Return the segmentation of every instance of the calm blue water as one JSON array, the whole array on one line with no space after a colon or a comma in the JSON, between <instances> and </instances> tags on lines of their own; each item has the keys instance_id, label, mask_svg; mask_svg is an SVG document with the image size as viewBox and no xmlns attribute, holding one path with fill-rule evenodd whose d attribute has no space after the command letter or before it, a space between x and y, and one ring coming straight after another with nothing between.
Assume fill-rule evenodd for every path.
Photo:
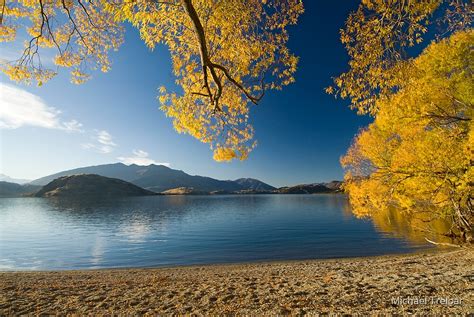
<instances>
[{"instance_id":1,"label":"calm blue water","mask_svg":"<svg viewBox=\"0 0 474 317\"><path fill-rule=\"evenodd\" d=\"M396 237L388 232L378 232L371 221L356 219L351 215L345 195L246 195L242 196L160 196L133 198L112 201L88 202L67 202L37 198L0 199L0 270L53 270L95 268L169 266L176 265L321 258L363 256L414 251L428 246Z\"/></svg>"}]
</instances>

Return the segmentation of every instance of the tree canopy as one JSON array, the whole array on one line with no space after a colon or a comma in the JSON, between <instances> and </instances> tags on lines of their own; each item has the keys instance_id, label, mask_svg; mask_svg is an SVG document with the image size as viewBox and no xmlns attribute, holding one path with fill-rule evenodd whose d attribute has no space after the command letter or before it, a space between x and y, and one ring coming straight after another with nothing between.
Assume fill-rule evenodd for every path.
<instances>
[{"instance_id":1,"label":"tree canopy","mask_svg":"<svg viewBox=\"0 0 474 317\"><path fill-rule=\"evenodd\" d=\"M474 221L474 124L472 120L474 113L474 80L473 75L474 57L473 52L474 30L458 31L448 38L429 45L420 56L405 65L403 72L399 72L399 81L398 90L387 97L377 99L375 105L377 112L374 122L370 126L359 133L349 151L341 160L346 169L345 187L349 194L354 213L359 216L375 215L393 207L411 218L423 219L425 222L440 219L447 219L454 225L444 234L460 236L465 240L472 240L472 226Z\"/></svg>"},{"instance_id":2,"label":"tree canopy","mask_svg":"<svg viewBox=\"0 0 474 317\"><path fill-rule=\"evenodd\" d=\"M170 53L177 85L182 89L177 92L161 86L159 99L162 111L173 120L175 129L180 133L187 133L201 141L209 144L214 151L214 160L227 161L236 158L244 160L255 145L253 128L249 122L249 108L251 104L258 104L267 90L280 89L293 82L298 60L287 48L288 26L296 23L303 10L302 0L179 0L161 1L139 0L29 0L9 1L1 0L0 41L13 41L24 36L18 30L25 29L27 36L23 53L18 59L2 65L2 71L13 80L27 83L35 81L40 85L53 77L59 69L47 69L41 59L42 49L53 49L57 52L53 62L58 66L71 69L71 82L79 84L89 79L91 70L98 69L106 73L110 68L109 51L118 49L124 40L124 23L129 23L139 30L142 39L151 50L158 44L166 44Z\"/></svg>"},{"instance_id":3,"label":"tree canopy","mask_svg":"<svg viewBox=\"0 0 474 317\"><path fill-rule=\"evenodd\" d=\"M326 88L327 92L341 97L350 99L351 107L361 114L375 115L377 111L377 100L390 95L397 90L404 79L400 74L405 66L405 62L410 60L416 47L422 45L426 37L444 38L456 31L470 28L472 23L474 8L472 1L466 0L443 0L421 1L399 0L362 0L357 10L349 15L344 29L341 30L341 41L345 46L350 58L348 71L335 78L333 86Z\"/></svg>"}]
</instances>

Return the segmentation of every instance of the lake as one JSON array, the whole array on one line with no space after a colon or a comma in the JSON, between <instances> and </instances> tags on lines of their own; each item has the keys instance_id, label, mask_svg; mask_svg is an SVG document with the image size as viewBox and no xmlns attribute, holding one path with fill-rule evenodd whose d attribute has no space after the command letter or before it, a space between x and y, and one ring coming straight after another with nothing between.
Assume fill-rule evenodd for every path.
<instances>
[{"instance_id":1,"label":"lake","mask_svg":"<svg viewBox=\"0 0 474 317\"><path fill-rule=\"evenodd\" d=\"M378 255L410 252L429 247L426 243L405 237L398 232L382 229L370 220L357 219L351 214L346 196L331 194L315 195L249 195L209 196L153 196L101 201L66 201L38 198L24 198L0 199L0 270L54 270L131 267L148 267L219 263L329 258Z\"/></svg>"}]
</instances>

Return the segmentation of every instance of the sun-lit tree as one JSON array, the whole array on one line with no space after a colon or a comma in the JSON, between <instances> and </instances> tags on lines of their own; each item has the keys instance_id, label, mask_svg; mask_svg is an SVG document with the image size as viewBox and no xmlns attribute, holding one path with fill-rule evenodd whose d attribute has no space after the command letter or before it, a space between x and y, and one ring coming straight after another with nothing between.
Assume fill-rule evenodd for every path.
<instances>
[{"instance_id":1,"label":"sun-lit tree","mask_svg":"<svg viewBox=\"0 0 474 317\"><path fill-rule=\"evenodd\" d=\"M423 45L423 41L427 37L443 38L455 31L471 28L474 11L474 3L470 0L433 0L427 1L393 0L362 0L357 10L349 15L344 29L341 30L341 41L345 46L350 58L347 71L334 79L334 85L327 88L327 92L350 100L352 108L363 114L375 115L377 111L376 101L390 95L403 83L404 78L399 75L412 55L417 46Z\"/></svg>"},{"instance_id":2,"label":"sun-lit tree","mask_svg":"<svg viewBox=\"0 0 474 317\"><path fill-rule=\"evenodd\" d=\"M361 131L346 155L341 160L346 170L345 185L355 214L361 216L373 215L393 208L411 218L418 216L425 221L440 219L447 219L454 225L448 231L439 233L458 236L467 241L471 241L474 221L474 82L473 74L474 64L474 30L458 31L449 37L428 46L418 58L405 63L403 70L397 74L398 88L395 92L376 99L374 105L377 110L374 122L366 129Z\"/></svg>"},{"instance_id":3,"label":"sun-lit tree","mask_svg":"<svg viewBox=\"0 0 474 317\"><path fill-rule=\"evenodd\" d=\"M41 59L43 49L55 49L54 64L71 69L71 79L73 83L82 83L90 77L90 71L97 68L105 72L110 69L109 51L118 49L123 42L124 23L129 23L139 30L141 38L151 49L160 44L166 45L170 53L177 85L182 89L176 93L161 86L159 100L163 111L173 119L175 129L181 133L187 133L211 146L216 160L225 161L235 158L244 159L255 145L253 129L249 122L249 105L259 103L267 90L279 89L293 82L298 60L287 48L288 26L296 23L303 10L302 0L172 0L166 1L136 0L0 0L1 17L0 26L0 41L25 40L25 48L19 58L2 64L2 71L15 81L28 82L36 81L40 86L57 73L57 69L48 69Z\"/></svg>"},{"instance_id":4,"label":"sun-lit tree","mask_svg":"<svg viewBox=\"0 0 474 317\"><path fill-rule=\"evenodd\" d=\"M362 0L357 10L350 14L341 33L341 40L347 50L349 57L348 70L334 79L334 85L327 88L327 92L350 100L350 107L359 113L374 116L374 123L357 135L353 144L341 161L345 169L345 188L349 195L353 211L356 215L374 217L390 208L402 213L413 223L435 223L437 219L452 221L453 228L442 233L461 236L466 240L472 239L473 209L473 178L472 85L472 20L474 12L474 2L466 0L444 0L422 1L396 0ZM427 37L434 42L417 58L418 52L425 46L424 42Z\"/></svg>"}]
</instances>

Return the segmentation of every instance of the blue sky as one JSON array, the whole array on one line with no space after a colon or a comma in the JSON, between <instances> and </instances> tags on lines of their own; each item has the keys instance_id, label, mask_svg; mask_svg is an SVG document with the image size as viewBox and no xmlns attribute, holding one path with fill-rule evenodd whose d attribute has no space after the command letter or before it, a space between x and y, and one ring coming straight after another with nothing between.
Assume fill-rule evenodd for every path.
<instances>
[{"instance_id":1,"label":"blue sky","mask_svg":"<svg viewBox=\"0 0 474 317\"><path fill-rule=\"evenodd\" d=\"M11 177L33 179L66 169L114 162L167 163L170 167L190 173L225 179L248 177L258 178L275 186L289 185L341 179L343 174L339 161L359 128L368 124L370 118L358 116L347 107L348 103L324 94L324 88L331 83L331 78L346 69L347 56L339 40L339 33L349 12L355 9L357 2L305 1L306 11L298 25L290 29L290 49L300 57L299 69L296 75L296 83L282 91L268 93L263 101L252 109L252 122L256 130L257 147L245 162L218 163L213 161L209 147L187 135L179 135L173 130L171 121L158 109L157 88L164 85L172 88L174 82L169 56L165 48L161 47L152 52L145 47L135 30L128 28L125 43L118 52L112 54L112 70L105 74L98 72L84 85L70 85L68 70L63 70L57 77L41 87L18 85L11 82L2 74L1 81L0 142L0 172ZM0 43L0 55L7 58L12 52L12 48Z\"/></svg>"}]
</instances>

